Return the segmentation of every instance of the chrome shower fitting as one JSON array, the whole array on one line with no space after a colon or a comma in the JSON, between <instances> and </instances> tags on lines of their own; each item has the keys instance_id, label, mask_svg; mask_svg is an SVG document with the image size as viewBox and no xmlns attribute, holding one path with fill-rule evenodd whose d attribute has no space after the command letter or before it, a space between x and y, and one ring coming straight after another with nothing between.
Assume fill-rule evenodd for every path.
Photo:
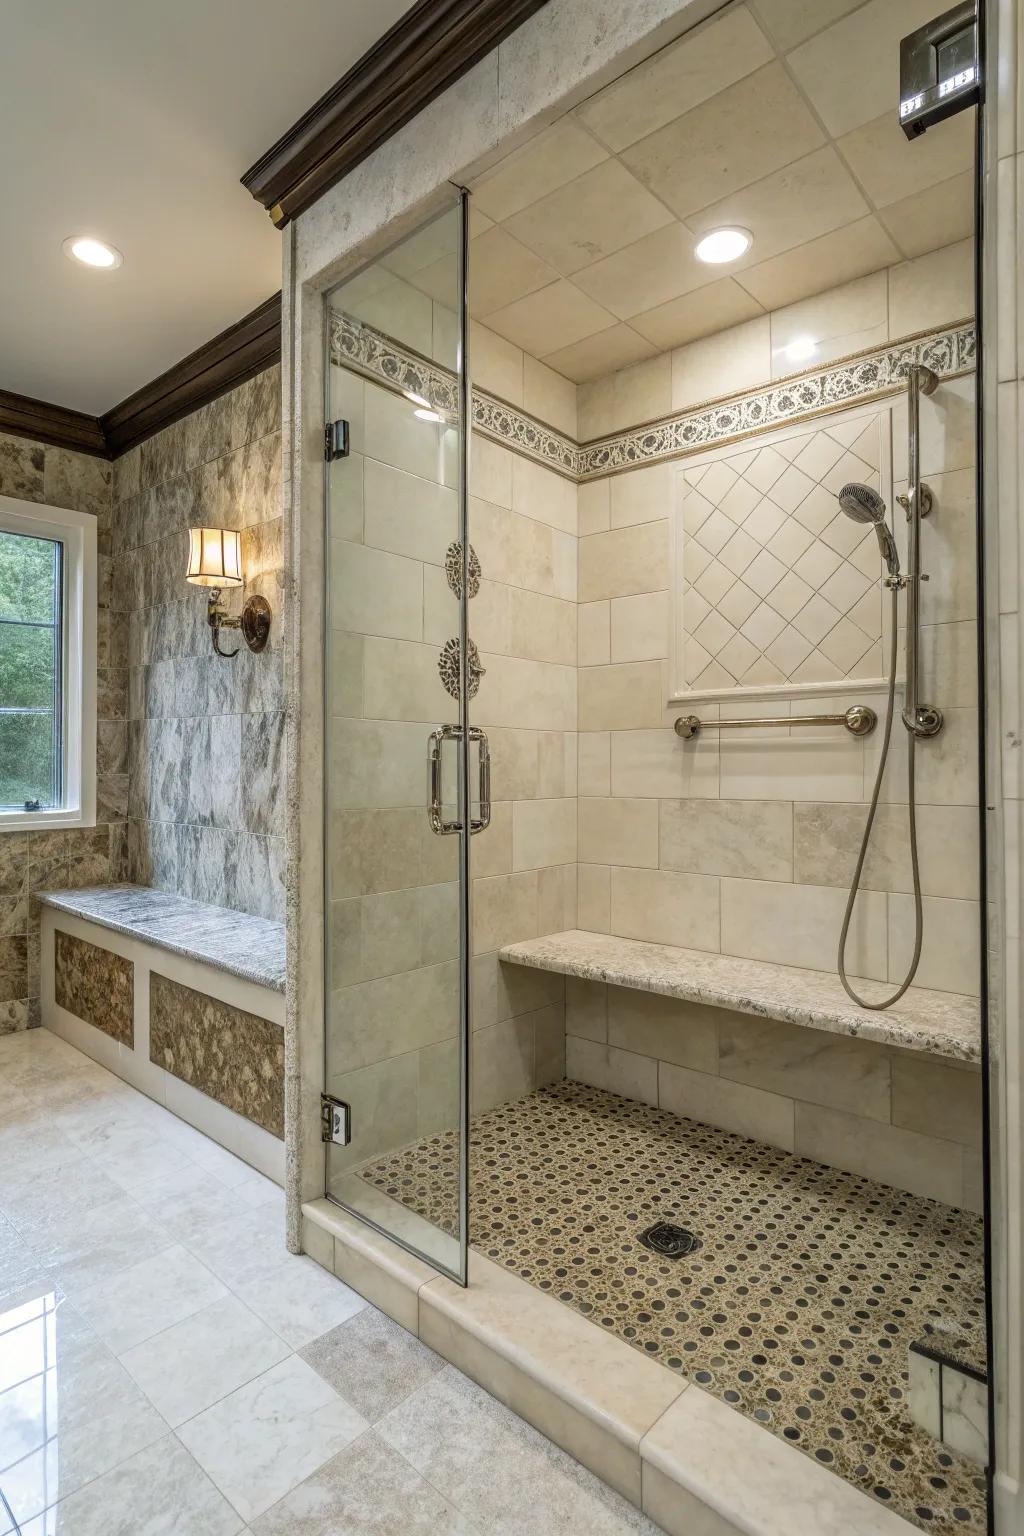
<instances>
[{"instance_id":1,"label":"chrome shower fitting","mask_svg":"<svg viewBox=\"0 0 1024 1536\"><path fill-rule=\"evenodd\" d=\"M890 653L886 716L877 770L862 839L844 915L838 947L837 971L846 993L858 1006L877 1011L895 1004L910 987L919 965L923 939L923 916L916 815L916 748L918 739L935 735L944 724L941 710L918 702L918 673L920 610L920 583L927 578L921 573L920 528L922 518L932 510L932 496L920 478L919 417L920 393L931 394L939 383L936 374L922 365L912 363L908 372L909 438L908 447L909 495L899 498L909 520L908 574L901 574L895 540L885 521L886 503L874 490L856 483L843 486L837 497L842 511L857 522L873 524L888 574L885 583L891 593ZM895 704L898 636L898 594L905 587L907 591L907 680L902 720L907 730L908 810L912 882L915 908L915 945L906 976L894 992L881 1002L870 1002L853 990L846 973L846 946L880 796L882 781L890 746Z\"/></svg>"}]
</instances>

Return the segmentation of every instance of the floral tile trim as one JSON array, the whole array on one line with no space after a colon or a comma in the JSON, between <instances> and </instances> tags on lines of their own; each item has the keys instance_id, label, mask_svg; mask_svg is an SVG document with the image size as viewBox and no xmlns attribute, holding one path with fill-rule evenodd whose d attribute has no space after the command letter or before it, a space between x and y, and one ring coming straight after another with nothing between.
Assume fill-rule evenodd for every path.
<instances>
[{"instance_id":1,"label":"floral tile trim","mask_svg":"<svg viewBox=\"0 0 1024 1536\"><path fill-rule=\"evenodd\" d=\"M973 370L976 358L976 334L973 322L966 322L857 356L793 378L759 388L581 445L496 397L474 388L472 404L473 427L505 445L575 480L595 479L616 471L676 457L839 408L869 401L895 391L905 382L910 362L922 362L946 379ZM444 414L454 416L458 410L457 375L343 314L332 310L329 321L330 360L358 369L404 392L419 395Z\"/></svg>"}]
</instances>

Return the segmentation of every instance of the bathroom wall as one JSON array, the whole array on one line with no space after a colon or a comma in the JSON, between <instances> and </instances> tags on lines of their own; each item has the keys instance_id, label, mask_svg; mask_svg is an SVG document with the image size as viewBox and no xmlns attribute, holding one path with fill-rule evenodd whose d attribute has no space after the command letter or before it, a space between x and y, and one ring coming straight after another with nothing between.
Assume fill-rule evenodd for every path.
<instances>
[{"instance_id":1,"label":"bathroom wall","mask_svg":"<svg viewBox=\"0 0 1024 1536\"><path fill-rule=\"evenodd\" d=\"M330 1091L361 1105L352 1147L335 1157L335 1167L458 1123L458 902L455 840L431 832L424 801L428 732L458 713L437 671L442 645L458 633L458 608L444 571L445 551L458 534L456 435L451 428L416 419L414 402L337 365L331 369L331 411L349 420L352 453L330 469L331 636L329 817L331 994L328 1033ZM575 484L481 437L474 439L470 480L472 541L483 571L480 590L469 602L469 628L485 669L471 718L488 731L492 756L492 821L473 841L474 1109L481 1110L563 1075L564 1031L561 978L505 979L495 951L511 939L560 929L576 919L576 491ZM471 339L475 382L574 428L575 388L476 325ZM434 333L446 337L450 314L403 284L390 282L385 306L388 323L429 356Z\"/></svg>"},{"instance_id":2,"label":"bathroom wall","mask_svg":"<svg viewBox=\"0 0 1024 1536\"><path fill-rule=\"evenodd\" d=\"M280 370L275 366L152 437L114 462L110 602L128 671L124 717L116 765L128 816L126 875L135 882L276 920L284 920L284 781L283 644L285 629L281 507ZM239 612L244 597L258 592L270 601L274 614L268 650L253 656L236 636L223 646L242 645L232 660L214 656L206 619L207 590L185 582L189 527L196 524L241 529L245 589L225 594L231 612Z\"/></svg>"},{"instance_id":3,"label":"bathroom wall","mask_svg":"<svg viewBox=\"0 0 1024 1536\"><path fill-rule=\"evenodd\" d=\"M98 526L97 729L97 826L90 828L47 831L0 832L0 1034L39 1024L39 908L33 892L49 888L82 887L120 878L124 866L127 783L125 756L127 700L127 633L110 602L111 465L103 460L19 437L0 435L0 495L95 514Z\"/></svg>"},{"instance_id":4,"label":"bathroom wall","mask_svg":"<svg viewBox=\"0 0 1024 1536\"><path fill-rule=\"evenodd\" d=\"M876 766L881 730L861 742L834 728L757 729L680 741L670 727L687 706L669 705L670 533L685 458L580 485L579 924L595 931L832 970L844 903ZM945 710L945 730L918 749L921 851L925 899L925 942L917 984L953 992L976 993L979 974L973 376L947 381L922 406L922 464L937 507L924 529L923 673L926 696ZM783 348L800 333L822 337L825 360L962 319L974 308L970 242L961 242L765 316L579 389L580 436L590 437L758 385L792 369ZM898 728L851 945L851 972L882 979L902 977L913 942L913 915L906 827L905 743ZM906 404L901 396L893 409L893 472L896 492L906 489ZM724 700L722 714L789 714L790 703ZM856 701L848 695L806 705L815 711ZM711 719L720 706L700 701L693 711ZM863 695L881 713L885 696Z\"/></svg>"}]
</instances>

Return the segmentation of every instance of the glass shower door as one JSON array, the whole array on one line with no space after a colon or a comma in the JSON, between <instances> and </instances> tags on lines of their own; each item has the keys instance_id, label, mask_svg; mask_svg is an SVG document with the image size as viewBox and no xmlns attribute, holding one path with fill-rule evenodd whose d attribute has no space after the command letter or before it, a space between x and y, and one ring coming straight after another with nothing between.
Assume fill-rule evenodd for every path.
<instances>
[{"instance_id":1,"label":"glass shower door","mask_svg":"<svg viewBox=\"0 0 1024 1536\"><path fill-rule=\"evenodd\" d=\"M469 673L466 657L466 519L467 411L464 201L460 201L327 296L327 616L325 668L326 1090L347 1109L348 1141L327 1146L327 1195L461 1282L466 1281L469 821L482 819L477 775L484 773L477 745L467 754Z\"/></svg>"}]
</instances>

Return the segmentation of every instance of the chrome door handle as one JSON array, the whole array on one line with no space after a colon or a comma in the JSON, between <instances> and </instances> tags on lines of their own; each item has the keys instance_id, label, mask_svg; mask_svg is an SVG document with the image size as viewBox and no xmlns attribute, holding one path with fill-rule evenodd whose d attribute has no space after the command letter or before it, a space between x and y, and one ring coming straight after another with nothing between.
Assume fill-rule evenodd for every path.
<instances>
[{"instance_id":1,"label":"chrome door handle","mask_svg":"<svg viewBox=\"0 0 1024 1536\"><path fill-rule=\"evenodd\" d=\"M430 799L428 817L432 831L437 835L450 835L462 831L462 822L458 820L446 820L443 814L442 754L444 741L461 741L464 735L463 728L457 725L444 725L431 732L428 738L428 759L430 782ZM488 738L479 727L469 727L467 743L477 742L479 749L479 817L470 817L470 833L477 833L489 827L491 816L490 758Z\"/></svg>"}]
</instances>

